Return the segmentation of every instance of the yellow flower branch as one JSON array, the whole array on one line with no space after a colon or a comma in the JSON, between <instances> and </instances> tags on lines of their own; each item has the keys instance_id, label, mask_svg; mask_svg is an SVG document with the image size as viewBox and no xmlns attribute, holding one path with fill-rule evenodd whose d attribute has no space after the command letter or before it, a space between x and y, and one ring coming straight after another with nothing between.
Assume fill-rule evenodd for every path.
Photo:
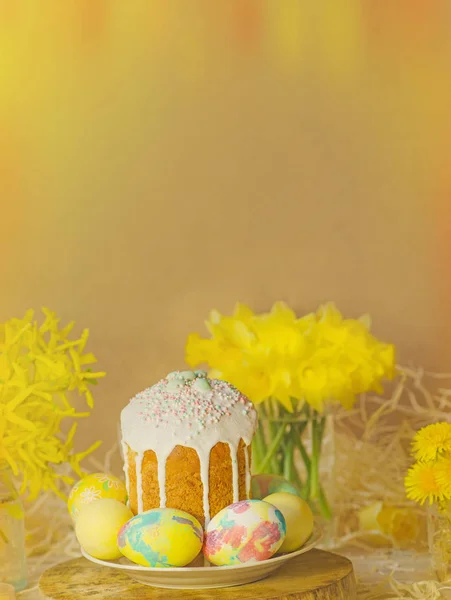
<instances>
[{"instance_id":1,"label":"yellow flower branch","mask_svg":"<svg viewBox=\"0 0 451 600\"><path fill-rule=\"evenodd\" d=\"M68 463L76 474L81 475L80 461L99 446L99 441L83 452L75 453L73 444L77 423L73 423L65 436L62 431L62 422L89 416L89 411L78 412L68 399L71 393L76 392L84 398L89 408L93 407L93 398L89 387L106 374L101 371L93 372L89 366L97 361L93 353L83 353L90 333L85 329L79 339L72 340L68 337L74 326L74 322L61 329L57 316L51 310L43 309L44 319L40 326L35 320L33 311L28 311L22 320L14 318L0 325L0 466L8 465L15 476L22 479L20 493L28 492L31 499L36 497L41 490L52 490L61 496L58 480L68 482L72 479L58 473L58 465Z\"/></svg>"}]
</instances>

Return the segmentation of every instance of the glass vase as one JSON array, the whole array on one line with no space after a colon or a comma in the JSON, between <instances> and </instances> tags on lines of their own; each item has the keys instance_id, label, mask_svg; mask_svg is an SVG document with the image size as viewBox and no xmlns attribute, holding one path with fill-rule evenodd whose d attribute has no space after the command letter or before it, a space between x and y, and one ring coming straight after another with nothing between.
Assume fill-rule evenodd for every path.
<instances>
[{"instance_id":1,"label":"glass vase","mask_svg":"<svg viewBox=\"0 0 451 600\"><path fill-rule=\"evenodd\" d=\"M12 585L16 591L24 589L27 583L27 571L25 545L24 511L20 498L14 485L11 471L7 468L0 468L0 582Z\"/></svg>"},{"instance_id":2,"label":"glass vase","mask_svg":"<svg viewBox=\"0 0 451 600\"><path fill-rule=\"evenodd\" d=\"M304 404L300 409L291 413L272 400L268 400L258 406L259 416L259 427L253 445L253 474L264 473L282 476L296 487L300 496L308 502L315 517L323 532L322 547L332 547L336 536L336 520L334 512L335 495L335 426L333 412L328 412L321 414Z\"/></svg>"},{"instance_id":3,"label":"glass vase","mask_svg":"<svg viewBox=\"0 0 451 600\"><path fill-rule=\"evenodd\" d=\"M428 507L427 525L428 531L428 543L432 569L436 574L439 581L444 582L451 581L451 503L447 502L446 503L434 504Z\"/></svg>"}]
</instances>

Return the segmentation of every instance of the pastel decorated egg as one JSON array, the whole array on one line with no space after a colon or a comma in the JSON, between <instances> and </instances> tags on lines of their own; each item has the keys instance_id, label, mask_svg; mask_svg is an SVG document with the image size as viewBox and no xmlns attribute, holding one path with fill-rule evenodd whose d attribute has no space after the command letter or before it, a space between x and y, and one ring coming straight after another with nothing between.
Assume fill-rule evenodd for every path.
<instances>
[{"instance_id":1,"label":"pastel decorated egg","mask_svg":"<svg viewBox=\"0 0 451 600\"><path fill-rule=\"evenodd\" d=\"M111 560L119 558L121 554L118 547L117 538L118 533L126 522L133 517L133 514L127 506L117 500L106 498L93 502L82 507L75 523L75 531L77 539L85 551L96 558L106 560Z\"/></svg>"},{"instance_id":2,"label":"pastel decorated egg","mask_svg":"<svg viewBox=\"0 0 451 600\"><path fill-rule=\"evenodd\" d=\"M300 496L299 492L295 485L291 483L284 478L280 476L269 474L260 474L252 476L251 485L252 498L257 499L264 499L267 495L279 492L285 492Z\"/></svg>"},{"instance_id":3,"label":"pastel decorated egg","mask_svg":"<svg viewBox=\"0 0 451 600\"><path fill-rule=\"evenodd\" d=\"M193 561L200 552L203 541L203 531L202 527L197 519L184 511L170 508L157 508L138 514L125 524L118 536L118 546L123 555L133 562L144 566L157 567L183 567Z\"/></svg>"},{"instance_id":4,"label":"pastel decorated egg","mask_svg":"<svg viewBox=\"0 0 451 600\"><path fill-rule=\"evenodd\" d=\"M286 527L283 515L277 508L266 502L259 500L243 500L221 510L209 523L206 532L203 550L205 557L212 563L216 565L230 565L261 561L269 558L278 551L284 540L286 533Z\"/></svg>"},{"instance_id":5,"label":"pastel decorated egg","mask_svg":"<svg viewBox=\"0 0 451 600\"><path fill-rule=\"evenodd\" d=\"M283 514L286 524L286 536L284 541L278 552L282 553L295 551L303 545L311 535L313 531L314 521L312 512L308 504L301 498L292 494L284 492L278 492L268 496L263 500L273 505Z\"/></svg>"},{"instance_id":6,"label":"pastel decorated egg","mask_svg":"<svg viewBox=\"0 0 451 600\"><path fill-rule=\"evenodd\" d=\"M126 505L128 498L125 483L115 476L103 473L95 473L87 476L76 483L70 492L67 505L69 512L74 520L77 518L81 508L85 505L89 504L94 501L102 499L114 499Z\"/></svg>"}]
</instances>

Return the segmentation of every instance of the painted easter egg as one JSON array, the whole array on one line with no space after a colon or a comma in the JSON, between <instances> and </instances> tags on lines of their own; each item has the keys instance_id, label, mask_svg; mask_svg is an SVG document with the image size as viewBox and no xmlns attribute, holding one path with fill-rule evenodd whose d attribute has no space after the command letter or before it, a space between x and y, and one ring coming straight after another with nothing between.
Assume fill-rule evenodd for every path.
<instances>
[{"instance_id":1,"label":"painted easter egg","mask_svg":"<svg viewBox=\"0 0 451 600\"><path fill-rule=\"evenodd\" d=\"M251 481L251 488L252 498L257 499L264 499L267 495L279 492L285 492L300 496L299 492L295 485L291 483L284 478L280 476L269 474L260 474L258 475L253 475Z\"/></svg>"},{"instance_id":2,"label":"painted easter egg","mask_svg":"<svg viewBox=\"0 0 451 600\"><path fill-rule=\"evenodd\" d=\"M286 524L286 536L284 541L279 550L280 553L292 552L298 549L306 542L313 532L314 520L312 512L308 504L301 498L292 494L284 492L278 492L265 497L264 501L274 505L283 514Z\"/></svg>"},{"instance_id":3,"label":"painted easter egg","mask_svg":"<svg viewBox=\"0 0 451 600\"><path fill-rule=\"evenodd\" d=\"M127 506L117 500L106 498L93 502L82 507L75 523L75 531L77 539L85 551L96 558L106 560L112 560L121 557L121 553L119 550L117 540L118 533L126 522L132 518L133 514Z\"/></svg>"},{"instance_id":4,"label":"painted easter egg","mask_svg":"<svg viewBox=\"0 0 451 600\"><path fill-rule=\"evenodd\" d=\"M198 520L186 512L177 509L167 508L157 508L138 514L125 524L118 536L118 546L123 555L133 562L144 566L157 567L183 567L193 561L200 552L203 541L203 530Z\"/></svg>"},{"instance_id":5,"label":"painted easter egg","mask_svg":"<svg viewBox=\"0 0 451 600\"><path fill-rule=\"evenodd\" d=\"M87 476L76 483L70 492L67 505L69 512L74 520L77 518L81 508L85 505L89 504L94 501L102 499L114 499L126 505L128 498L125 483L115 476L103 473L95 473Z\"/></svg>"},{"instance_id":6,"label":"painted easter egg","mask_svg":"<svg viewBox=\"0 0 451 600\"><path fill-rule=\"evenodd\" d=\"M277 552L284 540L286 533L286 527L283 515L276 507L266 502L252 499L235 503L225 508L215 515L207 527L203 550L205 557L212 563L216 565L229 565L256 562L268 559Z\"/></svg>"}]
</instances>

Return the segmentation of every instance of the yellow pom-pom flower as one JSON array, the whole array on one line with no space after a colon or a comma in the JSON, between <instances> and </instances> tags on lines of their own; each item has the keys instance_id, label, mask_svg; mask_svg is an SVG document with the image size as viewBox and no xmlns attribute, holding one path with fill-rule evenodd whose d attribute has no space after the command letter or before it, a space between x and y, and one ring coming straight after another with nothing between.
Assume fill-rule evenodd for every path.
<instances>
[{"instance_id":1,"label":"yellow pom-pom flower","mask_svg":"<svg viewBox=\"0 0 451 600\"><path fill-rule=\"evenodd\" d=\"M448 456L443 458L438 459L436 463L436 478L438 483L443 490L445 498L451 498L451 457Z\"/></svg>"},{"instance_id":2,"label":"yellow pom-pom flower","mask_svg":"<svg viewBox=\"0 0 451 600\"><path fill-rule=\"evenodd\" d=\"M413 446L413 450L417 459L421 461L431 461L436 459L443 454L451 451L451 423L442 422L429 425L419 430L414 437Z\"/></svg>"},{"instance_id":3,"label":"yellow pom-pom flower","mask_svg":"<svg viewBox=\"0 0 451 600\"><path fill-rule=\"evenodd\" d=\"M407 493L407 497L423 505L428 500L430 504L450 498L446 492L444 486L440 483L438 465L434 462L418 462L410 468L405 479L405 485Z\"/></svg>"}]
</instances>

